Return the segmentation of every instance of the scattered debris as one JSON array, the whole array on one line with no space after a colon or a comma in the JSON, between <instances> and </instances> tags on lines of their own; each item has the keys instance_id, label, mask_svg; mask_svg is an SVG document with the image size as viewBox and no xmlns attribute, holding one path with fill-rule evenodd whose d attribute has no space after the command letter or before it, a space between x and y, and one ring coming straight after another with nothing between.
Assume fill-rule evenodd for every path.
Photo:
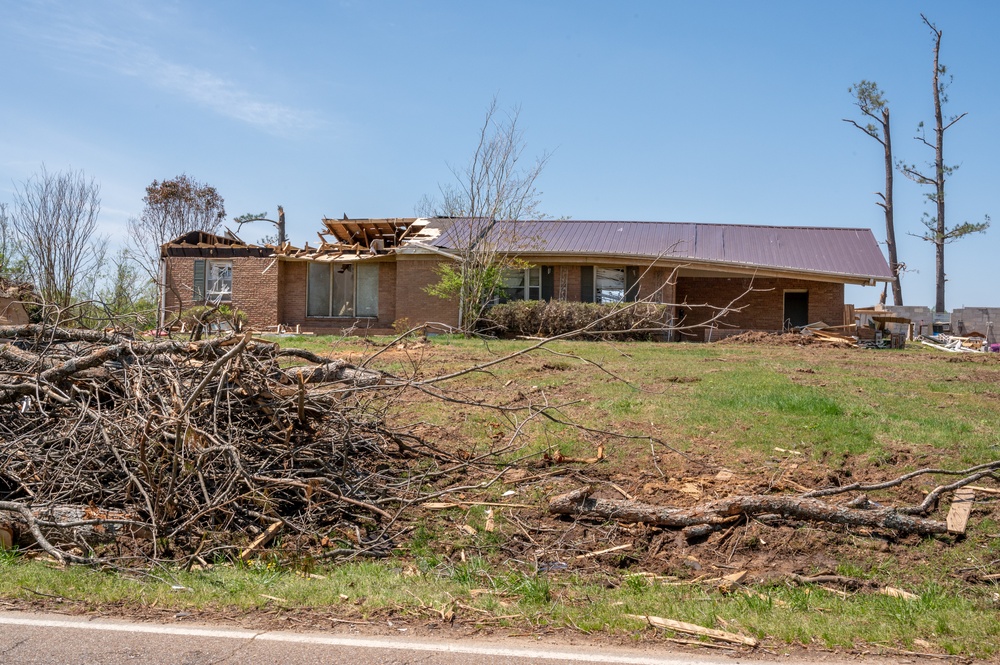
<instances>
[{"instance_id":1,"label":"scattered debris","mask_svg":"<svg viewBox=\"0 0 1000 665\"><path fill-rule=\"evenodd\" d=\"M983 337L979 335L962 337L944 334L938 334L933 336L921 335L916 338L921 344L940 351L955 353L969 353L1000 352L1000 345L987 343Z\"/></svg>"}]
</instances>

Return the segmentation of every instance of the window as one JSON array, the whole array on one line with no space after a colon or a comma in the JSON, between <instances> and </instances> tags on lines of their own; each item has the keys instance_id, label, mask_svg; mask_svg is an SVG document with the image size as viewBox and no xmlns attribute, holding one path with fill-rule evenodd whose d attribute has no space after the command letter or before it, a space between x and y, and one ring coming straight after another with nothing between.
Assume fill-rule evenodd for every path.
<instances>
[{"instance_id":1,"label":"window","mask_svg":"<svg viewBox=\"0 0 1000 665\"><path fill-rule=\"evenodd\" d=\"M229 302L232 298L232 261L208 261L206 275L206 290L208 300L215 302Z\"/></svg>"},{"instance_id":2,"label":"window","mask_svg":"<svg viewBox=\"0 0 1000 665\"><path fill-rule=\"evenodd\" d=\"M199 260L194 261L193 292L195 302L231 302L233 285L232 276L233 267L232 261L210 260Z\"/></svg>"},{"instance_id":3,"label":"window","mask_svg":"<svg viewBox=\"0 0 1000 665\"><path fill-rule=\"evenodd\" d=\"M497 300L503 302L518 300L541 300L541 269L538 265L523 269L511 269L505 270L500 294Z\"/></svg>"},{"instance_id":4,"label":"window","mask_svg":"<svg viewBox=\"0 0 1000 665\"><path fill-rule=\"evenodd\" d=\"M355 264L349 263L325 263L309 262L308 267L307 290L307 316L316 317L378 317L378 264L366 263Z\"/></svg>"},{"instance_id":5,"label":"window","mask_svg":"<svg viewBox=\"0 0 1000 665\"><path fill-rule=\"evenodd\" d=\"M612 268L597 266L595 272L595 303L618 303L625 301L626 289L626 272L624 268Z\"/></svg>"}]
</instances>

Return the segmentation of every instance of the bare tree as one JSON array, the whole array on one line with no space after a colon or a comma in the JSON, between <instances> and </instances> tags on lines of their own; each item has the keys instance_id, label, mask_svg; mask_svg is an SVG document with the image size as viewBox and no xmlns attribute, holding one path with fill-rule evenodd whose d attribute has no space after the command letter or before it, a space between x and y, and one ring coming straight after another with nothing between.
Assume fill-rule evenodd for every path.
<instances>
[{"instance_id":1,"label":"bare tree","mask_svg":"<svg viewBox=\"0 0 1000 665\"><path fill-rule=\"evenodd\" d=\"M27 273L45 303L64 309L73 303L80 285L99 272L103 259L103 249L107 241L95 235L100 211L100 186L92 179L87 179L82 171L50 173L43 166L42 171L15 189L12 224L18 247L25 257Z\"/></svg>"},{"instance_id":2,"label":"bare tree","mask_svg":"<svg viewBox=\"0 0 1000 665\"><path fill-rule=\"evenodd\" d=\"M884 150L885 184L884 192L875 193L882 200L875 202L884 210L886 230L886 242L890 268L893 276L892 285L893 301L896 306L903 306L900 274L904 266L898 262L893 215L893 182L894 170L890 126L890 108L883 92L875 82L863 80L848 90L855 98L855 104L868 120L864 126L851 119L844 120L861 130L882 145Z\"/></svg>"},{"instance_id":3,"label":"bare tree","mask_svg":"<svg viewBox=\"0 0 1000 665\"><path fill-rule=\"evenodd\" d=\"M540 192L536 189L536 182L548 160L548 153L526 164L524 153L526 146L522 130L518 125L520 109L515 107L505 113L500 111L495 97L488 108L472 158L464 168L451 168L457 184L441 187L442 201L436 204L424 199L418 206L426 211L435 210L448 216L463 218L455 230L459 265L442 264L440 271L441 280L428 290L436 296L459 299L459 327L471 330L503 283L505 269L517 266L516 252L519 241L516 221L539 217Z\"/></svg>"},{"instance_id":4,"label":"bare tree","mask_svg":"<svg viewBox=\"0 0 1000 665\"><path fill-rule=\"evenodd\" d=\"M172 179L160 182L155 180L146 189L146 195L143 199L145 206L140 216L129 220L128 225L131 246L142 265L152 278L156 280L160 246L173 239L192 231L199 230L211 233L217 232L225 217L224 201L215 188L183 174Z\"/></svg>"},{"instance_id":5,"label":"bare tree","mask_svg":"<svg viewBox=\"0 0 1000 665\"><path fill-rule=\"evenodd\" d=\"M0 278L11 278L16 269L17 261L17 250L10 216L8 212L7 204L0 202Z\"/></svg>"},{"instance_id":6,"label":"bare tree","mask_svg":"<svg viewBox=\"0 0 1000 665\"><path fill-rule=\"evenodd\" d=\"M951 84L951 76L945 81L941 81L941 76L947 74L946 67L938 62L942 32L921 13L921 17L934 36L933 77L933 91L935 126L935 138L933 144L926 138L922 121L918 126L918 135L914 138L935 151L934 162L928 165L934 169L930 175L914 166L901 163L899 167L906 176L919 184L934 188L926 196L936 207L936 213L933 217L925 213L923 221L928 230L919 237L934 244L936 253L935 271L936 283L935 312L945 312L945 286L944 251L945 245L970 234L984 232L991 224L988 216L980 223L963 222L950 228L946 225L945 210L945 180L959 167L946 165L943 156L944 133L964 117L966 113L944 119L941 105L947 102L946 88Z\"/></svg>"}]
</instances>

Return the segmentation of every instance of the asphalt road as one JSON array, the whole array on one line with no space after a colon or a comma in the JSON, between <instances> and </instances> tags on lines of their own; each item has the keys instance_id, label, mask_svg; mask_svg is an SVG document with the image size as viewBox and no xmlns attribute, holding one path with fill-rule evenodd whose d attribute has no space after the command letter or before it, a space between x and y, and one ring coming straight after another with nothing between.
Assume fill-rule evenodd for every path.
<instances>
[{"instance_id":1,"label":"asphalt road","mask_svg":"<svg viewBox=\"0 0 1000 665\"><path fill-rule=\"evenodd\" d=\"M293 663L297 665L344 663L355 665L413 663L451 665L461 664L524 665L530 663L652 665L734 665L744 659L731 657L711 658L657 652L545 646L523 641L494 642L477 639L432 641L337 635L315 632L256 631L199 625L142 623L26 613L0 612L0 665L30 663L87 665L94 664L182 664Z\"/></svg>"}]
</instances>

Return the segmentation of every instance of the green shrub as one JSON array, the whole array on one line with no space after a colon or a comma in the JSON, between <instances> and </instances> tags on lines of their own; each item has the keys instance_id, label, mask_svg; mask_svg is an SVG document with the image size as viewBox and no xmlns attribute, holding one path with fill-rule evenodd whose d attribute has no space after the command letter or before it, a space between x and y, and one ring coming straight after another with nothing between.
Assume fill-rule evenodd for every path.
<instances>
[{"instance_id":1,"label":"green shrub","mask_svg":"<svg viewBox=\"0 0 1000 665\"><path fill-rule=\"evenodd\" d=\"M194 306L182 312L180 319L189 329L201 328L202 332L217 332L225 330L232 330L236 332L241 332L245 326L247 318L245 312L225 304L216 306L202 305Z\"/></svg>"},{"instance_id":2,"label":"green shrub","mask_svg":"<svg viewBox=\"0 0 1000 665\"><path fill-rule=\"evenodd\" d=\"M658 339L666 332L670 314L670 306L647 303L600 304L559 301L514 301L493 306L484 315L477 327L480 332L502 336L530 336L551 337L587 328L586 337L606 337L600 333L614 332L614 339Z\"/></svg>"}]
</instances>

